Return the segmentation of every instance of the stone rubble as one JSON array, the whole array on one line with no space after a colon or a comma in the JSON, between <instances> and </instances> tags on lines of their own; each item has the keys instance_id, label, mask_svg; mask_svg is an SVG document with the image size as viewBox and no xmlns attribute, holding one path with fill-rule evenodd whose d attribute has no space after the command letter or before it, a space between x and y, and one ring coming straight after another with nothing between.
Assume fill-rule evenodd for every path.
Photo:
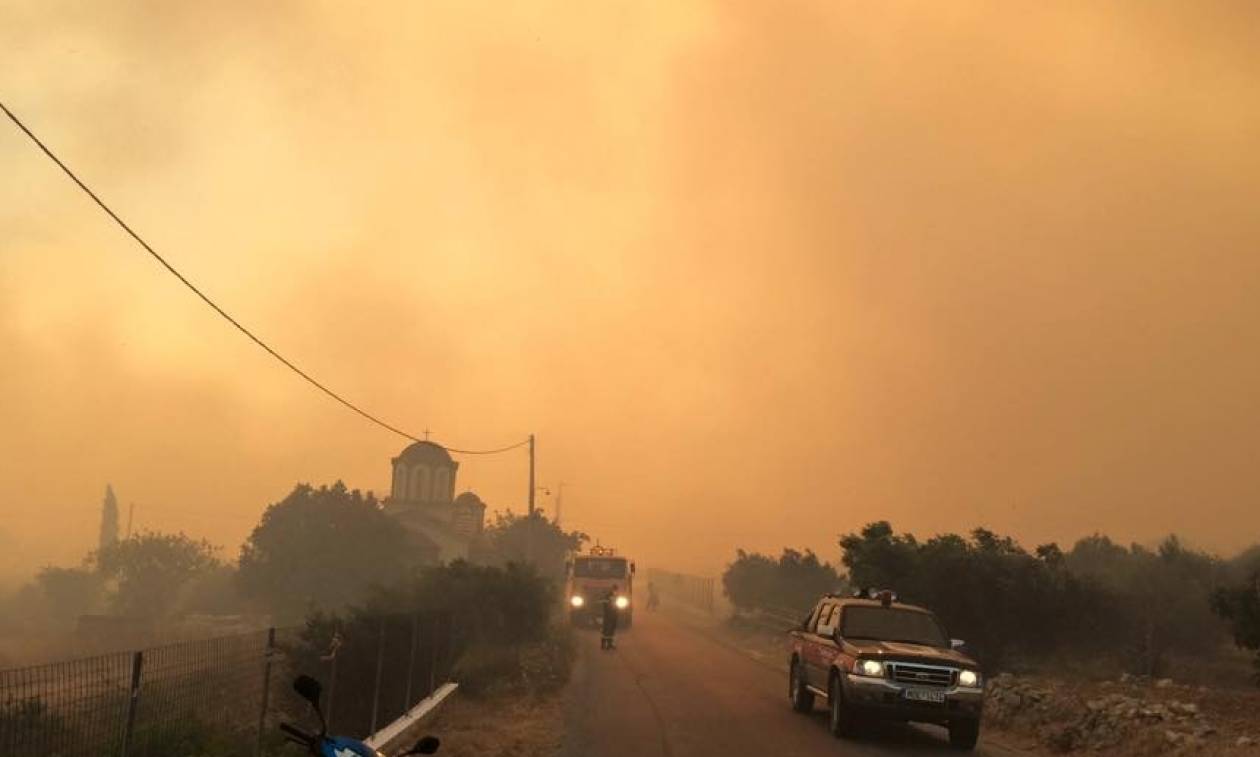
<instances>
[{"instance_id":1,"label":"stone rubble","mask_svg":"<svg viewBox=\"0 0 1260 757\"><path fill-rule=\"evenodd\" d=\"M998 727L1035 733L1039 742L1053 752L1063 753L1084 750L1103 751L1136 741L1176 752L1204 752L1212 746L1211 754L1228 747L1248 751L1256 742L1246 735L1233 740L1223 740L1218 736L1216 727L1205 719L1199 706L1193 702L1143 696L1153 689L1158 690L1160 697L1167 697L1174 686L1170 679L1151 680L1125 675L1119 682L1125 690L1083 701L1055 683L1028 681L1006 673L992 678L986 688L986 720Z\"/></svg>"}]
</instances>

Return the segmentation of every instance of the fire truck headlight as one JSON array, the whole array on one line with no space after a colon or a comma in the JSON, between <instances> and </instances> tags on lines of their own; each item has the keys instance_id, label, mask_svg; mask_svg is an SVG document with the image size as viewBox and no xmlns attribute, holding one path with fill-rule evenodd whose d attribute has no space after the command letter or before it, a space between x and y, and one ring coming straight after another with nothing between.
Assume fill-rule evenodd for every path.
<instances>
[{"instance_id":1,"label":"fire truck headlight","mask_svg":"<svg viewBox=\"0 0 1260 757\"><path fill-rule=\"evenodd\" d=\"M972 670L963 670L959 673L958 680L959 686L970 687L974 687L978 686L979 680L979 676L977 672Z\"/></svg>"},{"instance_id":2,"label":"fire truck headlight","mask_svg":"<svg viewBox=\"0 0 1260 757\"><path fill-rule=\"evenodd\" d=\"M575 608L581 608L584 604L584 598L579 595L575 595L570 598L570 602L571 606Z\"/></svg>"},{"instance_id":3,"label":"fire truck headlight","mask_svg":"<svg viewBox=\"0 0 1260 757\"><path fill-rule=\"evenodd\" d=\"M877 660L868 659L858 661L855 665L855 672L865 676L874 677L882 677L884 674L884 668L883 663Z\"/></svg>"},{"instance_id":4,"label":"fire truck headlight","mask_svg":"<svg viewBox=\"0 0 1260 757\"><path fill-rule=\"evenodd\" d=\"M628 597L624 596L618 596L615 600L615 605L617 609L621 609L623 610L629 607L630 602Z\"/></svg>"}]
</instances>

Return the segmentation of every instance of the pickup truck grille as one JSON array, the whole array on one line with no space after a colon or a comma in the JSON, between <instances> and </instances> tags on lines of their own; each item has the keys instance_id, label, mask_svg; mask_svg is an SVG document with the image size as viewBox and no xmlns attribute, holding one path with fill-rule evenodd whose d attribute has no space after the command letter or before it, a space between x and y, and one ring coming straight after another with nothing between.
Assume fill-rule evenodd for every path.
<instances>
[{"instance_id":1,"label":"pickup truck grille","mask_svg":"<svg viewBox=\"0 0 1260 757\"><path fill-rule=\"evenodd\" d=\"M954 669L936 666L914 664L910 663L888 663L891 679L898 683L910 685L947 687L953 684L956 673Z\"/></svg>"}]
</instances>

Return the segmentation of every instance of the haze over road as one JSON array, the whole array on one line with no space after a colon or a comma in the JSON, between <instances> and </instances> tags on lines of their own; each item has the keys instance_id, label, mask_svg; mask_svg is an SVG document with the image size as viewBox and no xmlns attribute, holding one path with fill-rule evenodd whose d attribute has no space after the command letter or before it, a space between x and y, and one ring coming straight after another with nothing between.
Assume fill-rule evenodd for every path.
<instances>
[{"instance_id":1,"label":"haze over road","mask_svg":"<svg viewBox=\"0 0 1260 757\"><path fill-rule=\"evenodd\" d=\"M889 726L855 741L836 740L827 732L825 711L820 703L811 718L792 712L787 701L784 673L714 639L691 625L663 616L639 612L633 629L619 635L617 651L601 653L595 631L580 631L578 661L565 696L565 757L698 757L864 755L952 753L942 728ZM977 754L1006 755L1017 753L985 741L983 734Z\"/></svg>"}]
</instances>

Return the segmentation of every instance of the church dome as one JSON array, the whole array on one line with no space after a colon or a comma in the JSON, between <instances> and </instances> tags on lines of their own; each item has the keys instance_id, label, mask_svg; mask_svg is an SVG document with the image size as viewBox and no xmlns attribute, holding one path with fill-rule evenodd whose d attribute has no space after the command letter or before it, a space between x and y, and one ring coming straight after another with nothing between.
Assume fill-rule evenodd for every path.
<instances>
[{"instance_id":1,"label":"church dome","mask_svg":"<svg viewBox=\"0 0 1260 757\"><path fill-rule=\"evenodd\" d=\"M410 466L418 464L430 466L444 466L449 467L453 465L453 461L446 449L439 445L428 441L419 441L410 445L395 459L396 463L400 462Z\"/></svg>"},{"instance_id":2,"label":"church dome","mask_svg":"<svg viewBox=\"0 0 1260 757\"><path fill-rule=\"evenodd\" d=\"M486 506L482 500L474 493L470 491L466 491L455 497L454 504L457 506L466 507L479 507L484 509Z\"/></svg>"}]
</instances>

